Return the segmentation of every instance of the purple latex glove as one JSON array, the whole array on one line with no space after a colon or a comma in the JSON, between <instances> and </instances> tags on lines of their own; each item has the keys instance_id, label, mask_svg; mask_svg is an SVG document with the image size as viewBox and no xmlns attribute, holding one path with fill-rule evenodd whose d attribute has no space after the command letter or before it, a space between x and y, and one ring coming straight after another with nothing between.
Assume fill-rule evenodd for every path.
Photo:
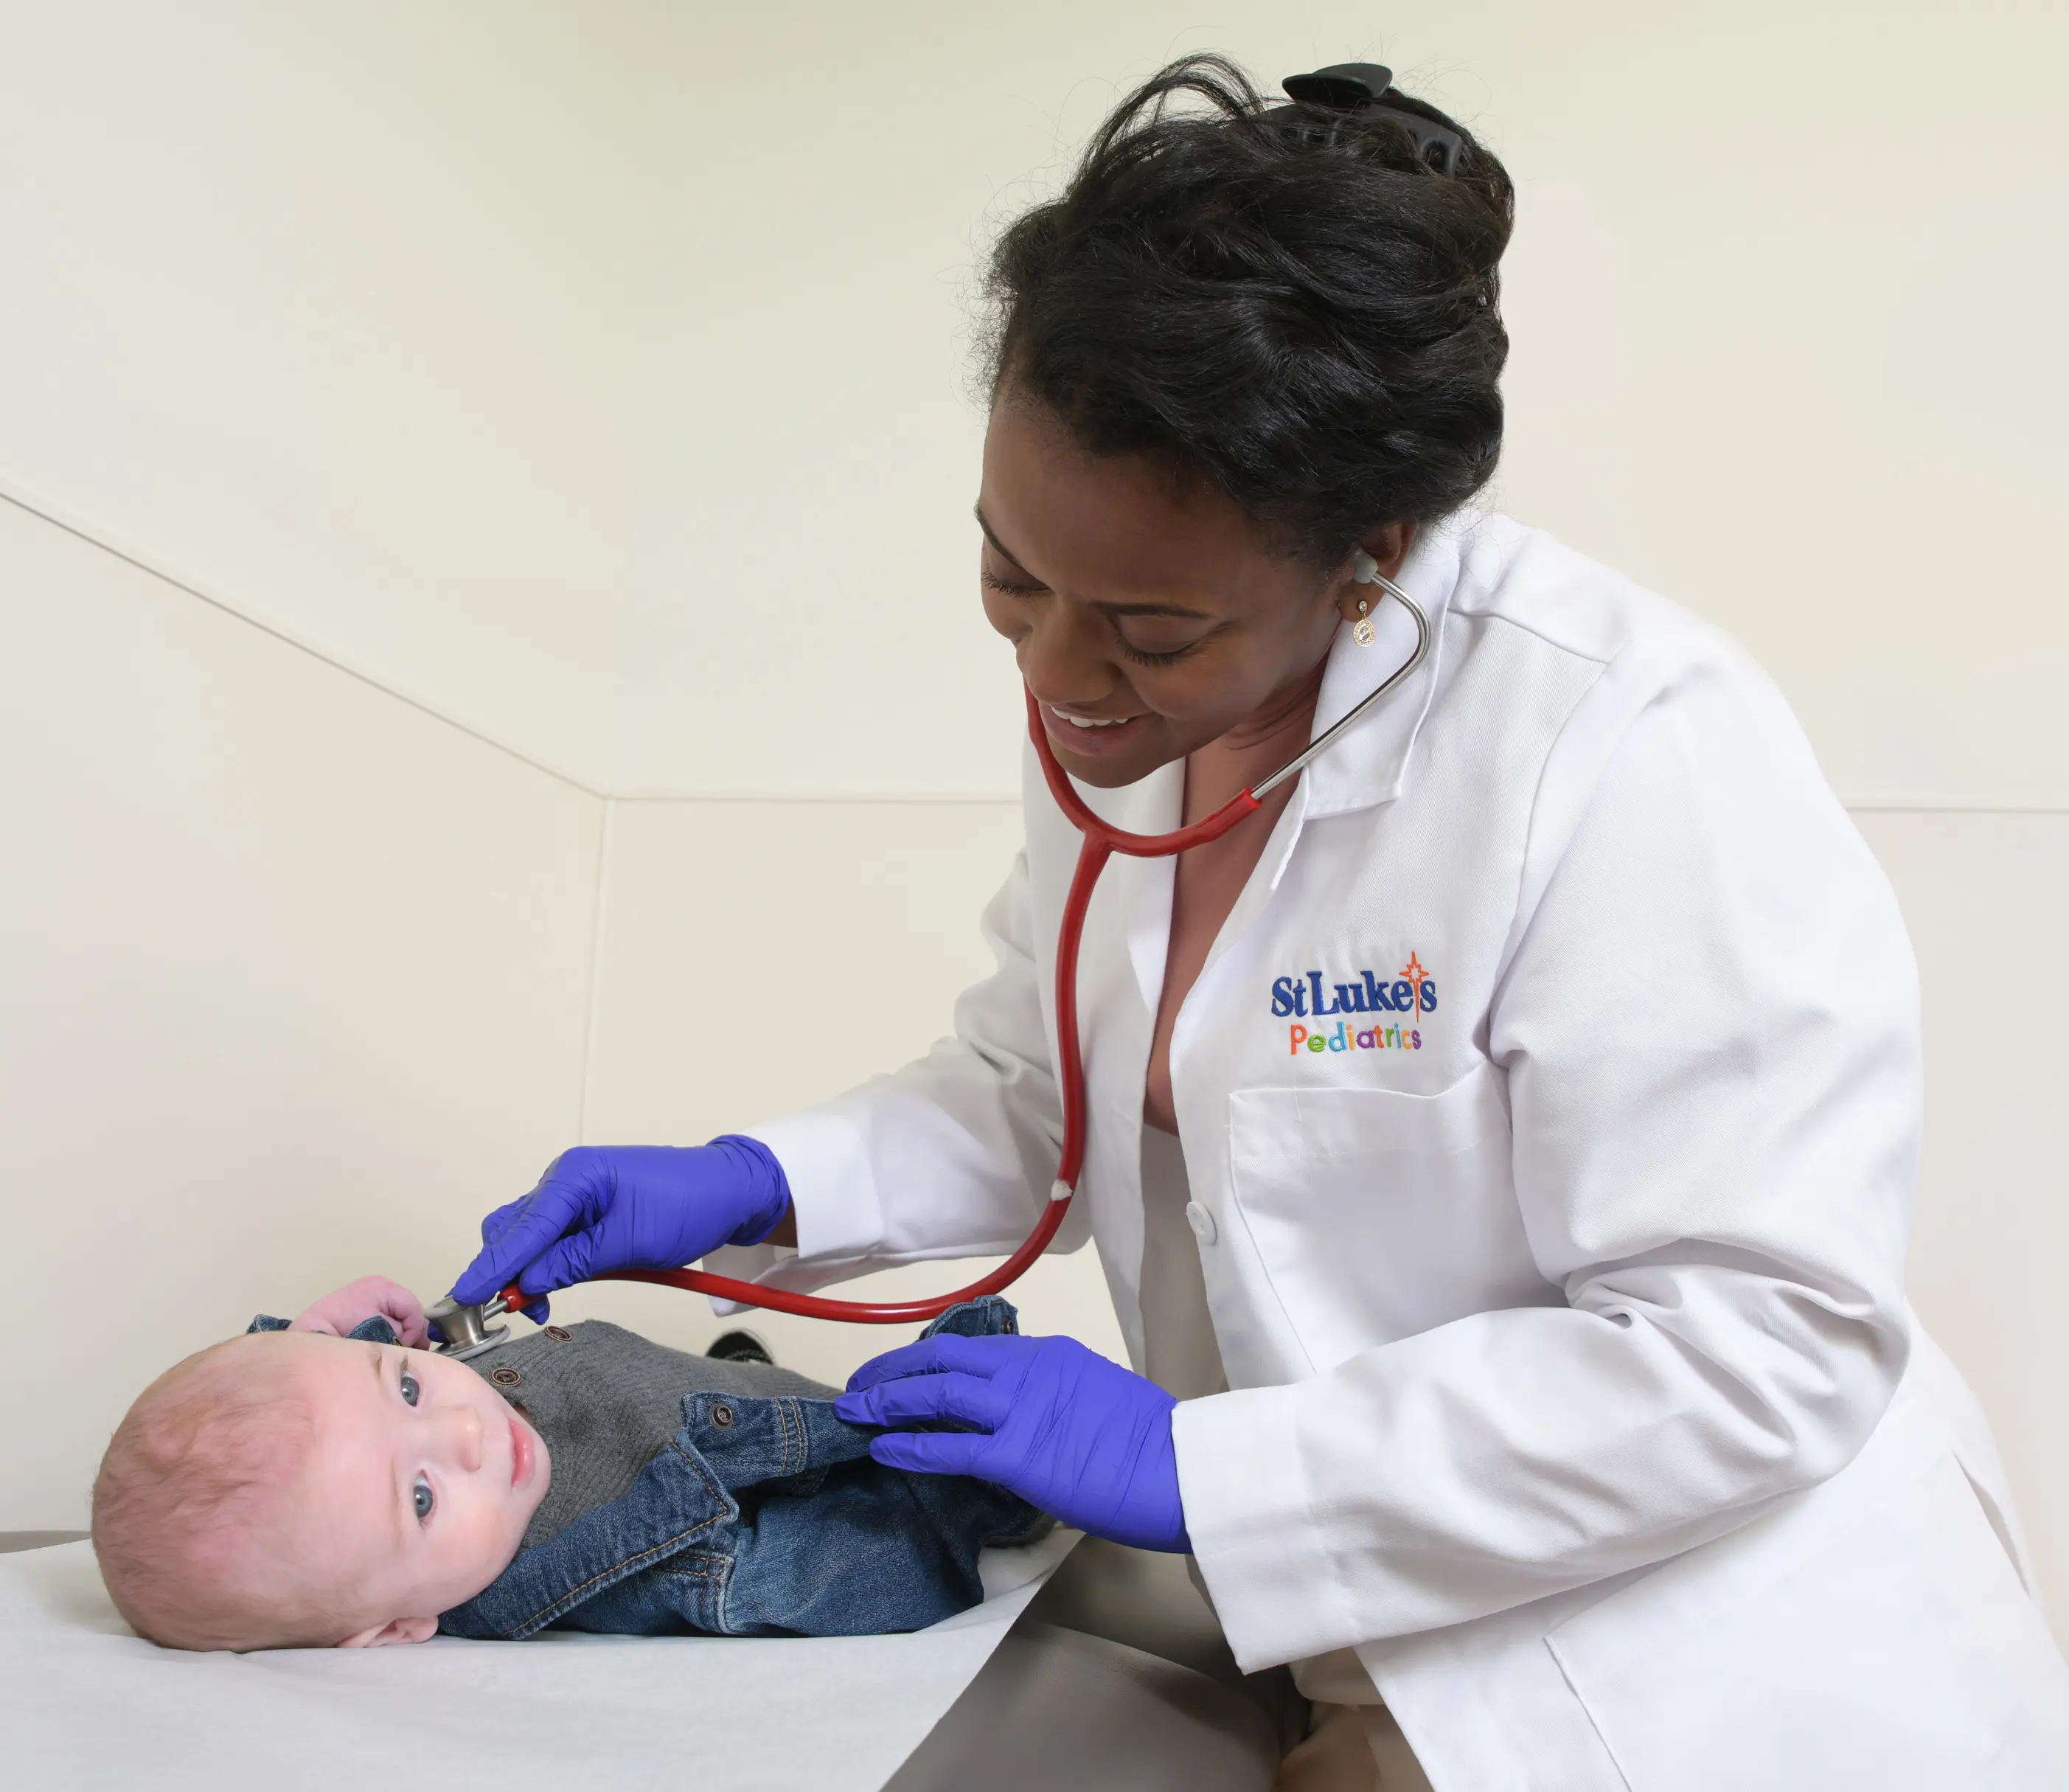
<instances>
[{"instance_id":1,"label":"purple latex glove","mask_svg":"<svg viewBox=\"0 0 2069 1792\"><path fill-rule=\"evenodd\" d=\"M751 1138L728 1134L702 1147L575 1147L554 1161L532 1193L491 1213L482 1223L483 1248L451 1290L454 1300L469 1304L484 1302L515 1279L525 1294L539 1296L615 1268L678 1268L724 1245L759 1243L780 1221L790 1207L790 1190L781 1165L765 1145ZM524 1309L536 1321L546 1317L546 1303L540 1299Z\"/></svg>"},{"instance_id":2,"label":"purple latex glove","mask_svg":"<svg viewBox=\"0 0 2069 1792\"><path fill-rule=\"evenodd\" d=\"M971 1338L943 1333L878 1357L856 1370L835 1410L848 1423L893 1427L871 1443L871 1457L886 1465L920 1472L965 1474L1002 1484L1066 1524L1125 1545L1168 1552L1190 1551L1179 1493L1170 1417L1177 1402L1159 1387L1069 1338L1006 1336ZM974 1431L915 1431L897 1429L912 1422L945 1420L974 1427Z\"/></svg>"}]
</instances>

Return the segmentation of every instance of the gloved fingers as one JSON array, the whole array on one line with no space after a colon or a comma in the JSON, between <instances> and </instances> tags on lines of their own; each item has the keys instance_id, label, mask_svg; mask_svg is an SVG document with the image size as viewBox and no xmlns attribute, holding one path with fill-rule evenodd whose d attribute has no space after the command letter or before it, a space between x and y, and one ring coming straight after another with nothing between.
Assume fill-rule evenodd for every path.
<instances>
[{"instance_id":1,"label":"gloved fingers","mask_svg":"<svg viewBox=\"0 0 2069 1792\"><path fill-rule=\"evenodd\" d=\"M851 1423L896 1426L919 1421L951 1419L992 1431L1004 1423L1012 1408L1010 1397L992 1381L959 1373L916 1375L885 1382L862 1391L845 1394L835 1402L836 1414Z\"/></svg>"},{"instance_id":2,"label":"gloved fingers","mask_svg":"<svg viewBox=\"0 0 2069 1792\"><path fill-rule=\"evenodd\" d=\"M482 1220L480 1233L484 1245L492 1245L500 1242L516 1219L528 1210L531 1195L540 1185L534 1185L534 1190L519 1198L492 1210Z\"/></svg>"},{"instance_id":3,"label":"gloved fingers","mask_svg":"<svg viewBox=\"0 0 2069 1792\"><path fill-rule=\"evenodd\" d=\"M965 1433L893 1433L873 1439L870 1446L871 1459L886 1466L921 1473L977 1475L981 1478L981 1463L990 1440L981 1435Z\"/></svg>"},{"instance_id":4,"label":"gloved fingers","mask_svg":"<svg viewBox=\"0 0 2069 1792\"><path fill-rule=\"evenodd\" d=\"M544 1184L520 1201L494 1212L484 1223L484 1245L452 1288L452 1298L464 1304L480 1304L508 1284L542 1252L585 1218L586 1191L565 1183Z\"/></svg>"},{"instance_id":5,"label":"gloved fingers","mask_svg":"<svg viewBox=\"0 0 2069 1792\"><path fill-rule=\"evenodd\" d=\"M855 1393L899 1378L953 1372L986 1378L995 1374L1016 1349L1030 1341L1014 1336L969 1338L945 1333L884 1353L864 1363L848 1378L847 1389Z\"/></svg>"},{"instance_id":6,"label":"gloved fingers","mask_svg":"<svg viewBox=\"0 0 2069 1792\"><path fill-rule=\"evenodd\" d=\"M597 1237L594 1230L584 1230L553 1243L524 1267L516 1278L520 1292L528 1296L540 1296L590 1279L597 1268L610 1266L597 1264Z\"/></svg>"}]
</instances>

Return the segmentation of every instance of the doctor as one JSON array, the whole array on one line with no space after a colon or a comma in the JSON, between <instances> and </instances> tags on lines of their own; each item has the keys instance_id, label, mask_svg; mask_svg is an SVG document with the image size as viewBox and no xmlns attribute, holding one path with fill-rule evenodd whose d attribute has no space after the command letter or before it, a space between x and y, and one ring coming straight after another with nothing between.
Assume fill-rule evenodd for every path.
<instances>
[{"instance_id":1,"label":"doctor","mask_svg":"<svg viewBox=\"0 0 2069 1792\"><path fill-rule=\"evenodd\" d=\"M1372 566L1426 610L1433 646L1413 676L1251 819L1177 860L1116 860L1091 904L1080 979L1091 1148L1063 1246L1095 1239L1132 1354L1126 1369L1064 1339L943 1340L892 1351L857 1373L843 1410L884 1427L882 1460L994 1479L1097 1536L1192 1557L1243 1667L1288 1663L1323 1716L1350 1707L1386 1751L1385 1783L1456 1790L2069 1786L2069 1682L2036 1606L2011 1499L1979 1410L1905 1305L1903 1272L1920 1132L1920 998L1891 893L1772 684L1724 636L1539 533L1465 508L1494 471L1502 430L1497 268L1512 217L1508 177L1471 136L1369 71L1269 106L1227 65L1202 58L1165 70L1108 120L1066 192L1010 227L991 263L996 381L977 508L985 612L1015 654L1054 753L1101 817L1145 833L1194 822L1275 769L1403 663L1416 632ZM822 1107L700 1148L570 1150L533 1194L492 1216L459 1299L482 1300L512 1275L540 1293L605 1268L689 1262L808 1287L895 1263L1010 1251L1041 1214L1060 1136L1051 990L1055 940L1079 841L1027 757L1025 849L984 922L998 962L928 1057ZM1759 518L1719 516L1715 551L1763 577ZM1320 1774L1319 1726L1303 1784L1381 1784L1372 1753Z\"/></svg>"}]
</instances>

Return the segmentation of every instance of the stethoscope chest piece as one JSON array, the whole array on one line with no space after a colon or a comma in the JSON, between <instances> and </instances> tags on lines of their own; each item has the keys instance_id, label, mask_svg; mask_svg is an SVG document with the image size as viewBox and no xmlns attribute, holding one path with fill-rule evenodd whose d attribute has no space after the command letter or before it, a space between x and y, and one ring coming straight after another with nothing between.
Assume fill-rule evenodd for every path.
<instances>
[{"instance_id":1,"label":"stethoscope chest piece","mask_svg":"<svg viewBox=\"0 0 2069 1792\"><path fill-rule=\"evenodd\" d=\"M494 1348L508 1340L510 1328L502 1325L491 1325L488 1321L508 1310L500 1294L485 1303L475 1305L460 1304L447 1296L425 1308L425 1318L436 1329L442 1340L438 1352L463 1361Z\"/></svg>"}]
</instances>

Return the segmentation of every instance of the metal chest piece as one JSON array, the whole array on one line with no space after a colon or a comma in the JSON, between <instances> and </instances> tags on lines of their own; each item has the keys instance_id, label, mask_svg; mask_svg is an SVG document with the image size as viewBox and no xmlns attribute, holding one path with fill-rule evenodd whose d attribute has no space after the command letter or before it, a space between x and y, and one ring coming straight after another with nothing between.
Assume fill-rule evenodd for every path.
<instances>
[{"instance_id":1,"label":"metal chest piece","mask_svg":"<svg viewBox=\"0 0 2069 1792\"><path fill-rule=\"evenodd\" d=\"M508 1310L500 1293L487 1302L475 1305L462 1304L446 1297L425 1308L425 1316L441 1337L439 1352L463 1361L503 1344L510 1334L508 1325L488 1323Z\"/></svg>"}]
</instances>

